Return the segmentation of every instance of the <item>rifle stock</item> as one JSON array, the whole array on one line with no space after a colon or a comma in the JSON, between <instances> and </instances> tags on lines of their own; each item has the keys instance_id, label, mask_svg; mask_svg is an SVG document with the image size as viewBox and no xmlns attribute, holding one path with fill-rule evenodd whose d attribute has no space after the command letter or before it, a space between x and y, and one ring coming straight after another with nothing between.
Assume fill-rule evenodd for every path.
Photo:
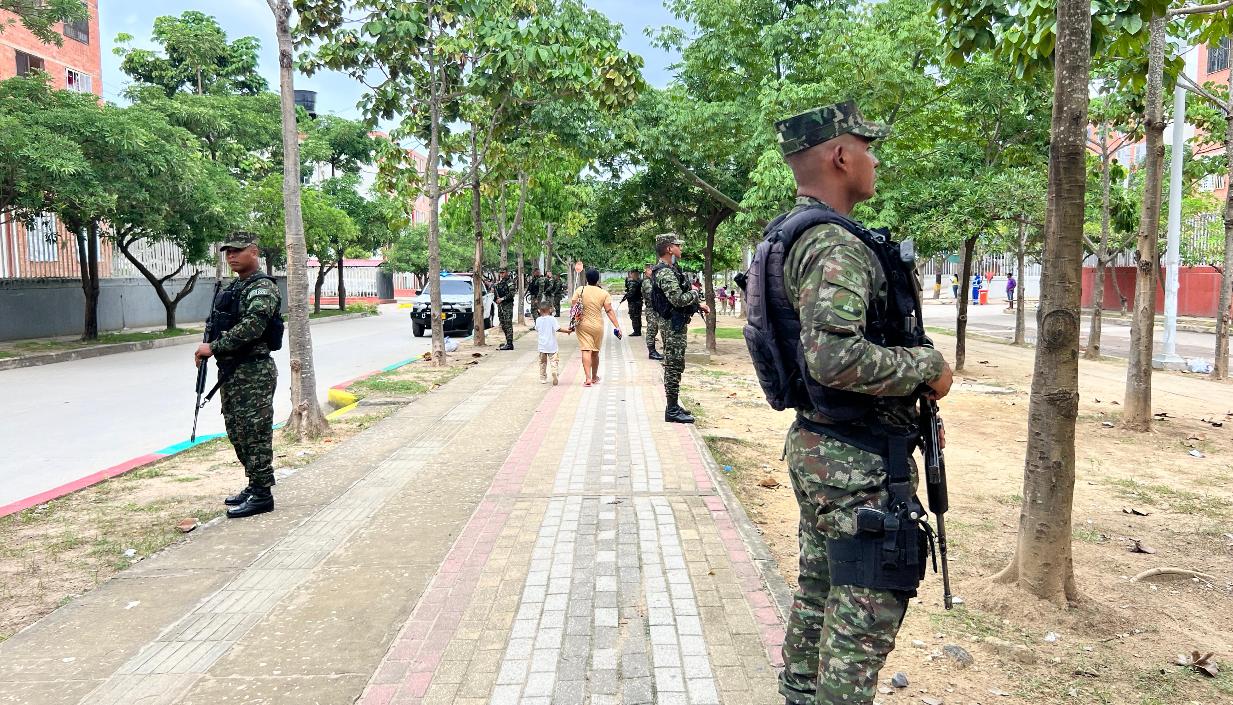
<instances>
[{"instance_id":1,"label":"rifle stock","mask_svg":"<svg viewBox=\"0 0 1233 705\"><path fill-rule=\"evenodd\" d=\"M924 455L928 502L930 512L934 514L936 526L937 545L940 558L943 587L944 607L949 610L953 607L953 598L949 579L947 545L945 526L945 514L948 510L949 506L944 455L940 444L941 424L936 401L922 397L920 417L924 439Z\"/></svg>"}]
</instances>

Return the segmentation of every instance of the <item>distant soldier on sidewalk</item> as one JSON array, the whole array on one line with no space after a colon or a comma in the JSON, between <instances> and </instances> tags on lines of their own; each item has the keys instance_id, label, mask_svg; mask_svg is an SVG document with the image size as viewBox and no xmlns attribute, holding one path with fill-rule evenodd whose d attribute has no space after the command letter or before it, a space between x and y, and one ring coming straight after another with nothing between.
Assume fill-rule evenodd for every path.
<instances>
[{"instance_id":1,"label":"distant soldier on sidewalk","mask_svg":"<svg viewBox=\"0 0 1233 705\"><path fill-rule=\"evenodd\" d=\"M222 410L228 437L247 475L249 485L239 493L226 499L228 518L240 518L271 511L275 508L271 489L275 483L272 461L273 398L278 372L270 352L281 348L284 327L281 315L281 294L274 280L261 272L256 236L249 233L236 233L220 247L230 268L237 276L213 302L208 343L202 343L195 351L195 363L202 364L213 355L218 368Z\"/></svg>"},{"instance_id":2,"label":"distant soldier on sidewalk","mask_svg":"<svg viewBox=\"0 0 1233 705\"><path fill-rule=\"evenodd\" d=\"M647 332L646 337L646 343L648 351L648 358L652 360L663 360L663 355L656 349L657 341L661 333L661 322L651 302L653 287L653 265L648 264L645 267L641 283L644 304L643 309Z\"/></svg>"},{"instance_id":3,"label":"distant soldier on sidewalk","mask_svg":"<svg viewBox=\"0 0 1233 705\"><path fill-rule=\"evenodd\" d=\"M555 317L560 318L561 314L561 302L564 297L565 291L565 283L561 276L554 272L550 272L549 275L551 283L551 293L550 297Z\"/></svg>"},{"instance_id":4,"label":"distant soldier on sidewalk","mask_svg":"<svg viewBox=\"0 0 1233 705\"><path fill-rule=\"evenodd\" d=\"M625 293L621 299L628 304L628 312L631 320L633 331L629 337L640 337L642 334L641 330L643 301L642 286L639 276L639 270L630 268L625 283Z\"/></svg>"},{"instance_id":5,"label":"distant soldier on sidewalk","mask_svg":"<svg viewBox=\"0 0 1233 705\"><path fill-rule=\"evenodd\" d=\"M709 314L709 308L701 302L701 293L692 288L677 263L681 254L680 240L673 234L665 234L656 238L656 254L661 260L653 269L652 303L666 329L664 349L664 384L666 395L665 421L679 423L693 423L695 418L679 405L679 386L684 367L684 358L687 345L689 321L698 310Z\"/></svg>"},{"instance_id":6,"label":"distant soldier on sidewalk","mask_svg":"<svg viewBox=\"0 0 1233 705\"><path fill-rule=\"evenodd\" d=\"M503 267L499 271L498 280L494 287L494 298L497 305L501 329L507 341L496 349L501 350L513 350L513 309L516 296L515 286L507 268Z\"/></svg>"}]
</instances>

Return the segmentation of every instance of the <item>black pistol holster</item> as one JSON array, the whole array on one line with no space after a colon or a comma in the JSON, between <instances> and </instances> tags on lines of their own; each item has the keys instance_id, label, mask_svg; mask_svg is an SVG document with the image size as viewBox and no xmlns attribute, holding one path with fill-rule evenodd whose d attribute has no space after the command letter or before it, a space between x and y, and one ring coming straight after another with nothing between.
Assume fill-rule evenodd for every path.
<instances>
[{"instance_id":1,"label":"black pistol holster","mask_svg":"<svg viewBox=\"0 0 1233 705\"><path fill-rule=\"evenodd\" d=\"M879 456L883 459L886 476L887 505L881 509L865 506L856 508L856 534L851 537L826 540L831 585L837 586L847 585L905 593L914 597L925 574L928 556L936 562L932 529L927 522L924 508L913 492L909 461L918 440L917 434L882 434L869 430L818 424L798 416L798 422L807 429Z\"/></svg>"}]
</instances>

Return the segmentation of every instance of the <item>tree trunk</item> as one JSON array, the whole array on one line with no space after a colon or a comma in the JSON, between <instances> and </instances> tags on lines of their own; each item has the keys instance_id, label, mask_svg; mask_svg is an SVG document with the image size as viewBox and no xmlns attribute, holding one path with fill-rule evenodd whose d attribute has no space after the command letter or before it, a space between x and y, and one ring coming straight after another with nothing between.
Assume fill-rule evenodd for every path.
<instances>
[{"instance_id":1,"label":"tree trunk","mask_svg":"<svg viewBox=\"0 0 1233 705\"><path fill-rule=\"evenodd\" d=\"M549 221L546 225L545 254L545 269L544 274L548 275L554 267L553 261L554 251L554 242L555 224Z\"/></svg>"},{"instance_id":2,"label":"tree trunk","mask_svg":"<svg viewBox=\"0 0 1233 705\"><path fill-rule=\"evenodd\" d=\"M1102 124L1100 129L1101 133L1101 190L1101 239L1096 254L1096 265L1091 299L1092 311L1090 320L1088 341L1084 357L1093 360L1099 359L1100 355L1105 270L1110 232L1111 155L1107 144L1107 125Z\"/></svg>"},{"instance_id":3,"label":"tree trunk","mask_svg":"<svg viewBox=\"0 0 1233 705\"><path fill-rule=\"evenodd\" d=\"M346 306L345 269L345 253L344 248L340 245L337 262L337 293L338 309L345 312Z\"/></svg>"},{"instance_id":4,"label":"tree trunk","mask_svg":"<svg viewBox=\"0 0 1233 705\"><path fill-rule=\"evenodd\" d=\"M307 257L301 203L299 139L294 98L293 44L290 32L291 0L267 0L275 18L279 55L283 157L283 187L287 260L288 318L292 408L286 427L287 433L299 439L318 437L328 431L328 425L317 399L313 351L307 304Z\"/></svg>"},{"instance_id":5,"label":"tree trunk","mask_svg":"<svg viewBox=\"0 0 1233 705\"><path fill-rule=\"evenodd\" d=\"M517 288L515 304L515 320L524 325L526 324L525 304L526 284L524 273L524 250L523 246L520 242L516 247L517 263Z\"/></svg>"},{"instance_id":6,"label":"tree trunk","mask_svg":"<svg viewBox=\"0 0 1233 705\"><path fill-rule=\"evenodd\" d=\"M195 271L188 279L185 284L175 296L171 297L167 292L165 282L180 273L187 264L187 260L182 258L180 266L172 273L164 277L160 278L135 256L131 253L130 248L135 241L117 233L113 240L117 249L147 280L151 285L165 310L165 322L167 330L172 330L176 328L176 311L179 303L193 291L200 272Z\"/></svg>"},{"instance_id":7,"label":"tree trunk","mask_svg":"<svg viewBox=\"0 0 1233 705\"><path fill-rule=\"evenodd\" d=\"M1233 187L1227 191L1224 217L1225 243L1221 281L1221 287L1218 299L1215 354L1212 374L1212 378L1219 380L1227 378L1228 370L1230 324L1231 313L1230 308L1233 297ZM1233 176L1233 100L1226 106L1226 135L1225 139L1226 159L1229 168L1228 173ZM1230 75L1230 88L1233 88L1233 71Z\"/></svg>"},{"instance_id":8,"label":"tree trunk","mask_svg":"<svg viewBox=\"0 0 1233 705\"><path fill-rule=\"evenodd\" d=\"M84 298L84 322L82 340L88 341L97 340L99 335L98 322L99 279L98 270L98 224L92 221L86 228L76 228L77 237L79 268Z\"/></svg>"},{"instance_id":9,"label":"tree trunk","mask_svg":"<svg viewBox=\"0 0 1233 705\"><path fill-rule=\"evenodd\" d=\"M1024 304L1025 274L1025 256L1027 233L1027 224L1019 220L1018 225L1019 230L1016 250L1017 262L1017 273L1019 278L1014 295L1017 299L1017 309L1015 315L1015 328L1013 344L1020 346L1026 345Z\"/></svg>"},{"instance_id":10,"label":"tree trunk","mask_svg":"<svg viewBox=\"0 0 1233 705\"><path fill-rule=\"evenodd\" d=\"M1147 159L1136 263L1137 267L1124 402L1123 425L1127 429L1141 432L1150 430L1152 421L1151 386L1156 292L1158 275L1158 234L1162 197L1162 180L1164 156L1163 132L1165 127L1163 101L1163 78L1165 54L1165 17L1152 19L1149 25L1149 62L1145 122Z\"/></svg>"},{"instance_id":11,"label":"tree trunk","mask_svg":"<svg viewBox=\"0 0 1233 705\"><path fill-rule=\"evenodd\" d=\"M717 353L716 326L717 309L715 299L713 281L713 269L715 232L719 224L719 219L712 217L706 228L706 242L704 251L703 284L705 299L710 310L705 316L705 347L708 353Z\"/></svg>"},{"instance_id":12,"label":"tree trunk","mask_svg":"<svg viewBox=\"0 0 1233 705\"><path fill-rule=\"evenodd\" d=\"M314 290L314 313L319 313L321 309L321 297L325 278L329 270L324 265L324 261L318 260L318 272L316 278Z\"/></svg>"},{"instance_id":13,"label":"tree trunk","mask_svg":"<svg viewBox=\"0 0 1233 705\"><path fill-rule=\"evenodd\" d=\"M486 347L484 320L482 276L483 258L483 237L481 185L479 175L479 160L476 129L477 125L472 123L470 136L471 178L471 212L474 240L474 257L472 277L473 285L473 317L472 324L475 346Z\"/></svg>"},{"instance_id":14,"label":"tree trunk","mask_svg":"<svg viewBox=\"0 0 1233 705\"><path fill-rule=\"evenodd\" d=\"M430 202L428 243L429 247L428 268L428 284L430 291L430 308L432 315L432 364L438 367L446 364L440 283L441 258L440 253L440 218L439 209L441 194L438 166L440 152L441 110L442 77L439 73L440 69L432 66L433 89L430 101L430 132L427 162L427 194Z\"/></svg>"},{"instance_id":15,"label":"tree trunk","mask_svg":"<svg viewBox=\"0 0 1233 705\"><path fill-rule=\"evenodd\" d=\"M962 258L960 280L961 284L956 323L956 349L954 371L959 373L964 370L966 347L966 332L972 273L974 252L978 237L974 235L965 240Z\"/></svg>"},{"instance_id":16,"label":"tree trunk","mask_svg":"<svg viewBox=\"0 0 1233 705\"><path fill-rule=\"evenodd\" d=\"M1078 600L1073 570L1071 517L1075 476L1074 449L1078 399L1078 359L1086 161L1085 147L1089 88L1091 15L1089 3L1081 0L1059 0L1057 7L1054 95L1050 178L1053 213L1046 223L1038 333L1028 421L1028 438L1017 545L1014 559L994 579L1015 585L1037 597L1063 606Z\"/></svg>"}]
</instances>

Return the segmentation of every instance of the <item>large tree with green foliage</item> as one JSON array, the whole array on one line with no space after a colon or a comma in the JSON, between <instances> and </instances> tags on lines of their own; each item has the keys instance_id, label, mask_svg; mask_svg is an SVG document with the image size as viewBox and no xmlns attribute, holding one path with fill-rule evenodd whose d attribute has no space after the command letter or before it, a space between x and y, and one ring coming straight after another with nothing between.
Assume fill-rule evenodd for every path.
<instances>
[{"instance_id":1,"label":"large tree with green foliage","mask_svg":"<svg viewBox=\"0 0 1233 705\"><path fill-rule=\"evenodd\" d=\"M162 51L134 48L129 46L135 37L126 33L117 34L115 54L122 58L121 69L141 85L158 86L170 97L182 91L197 94L257 94L267 90L268 85L256 70L260 41L250 35L228 42L226 34L213 16L197 11L187 11L178 16L158 16L154 22L152 40Z\"/></svg>"}]
</instances>

